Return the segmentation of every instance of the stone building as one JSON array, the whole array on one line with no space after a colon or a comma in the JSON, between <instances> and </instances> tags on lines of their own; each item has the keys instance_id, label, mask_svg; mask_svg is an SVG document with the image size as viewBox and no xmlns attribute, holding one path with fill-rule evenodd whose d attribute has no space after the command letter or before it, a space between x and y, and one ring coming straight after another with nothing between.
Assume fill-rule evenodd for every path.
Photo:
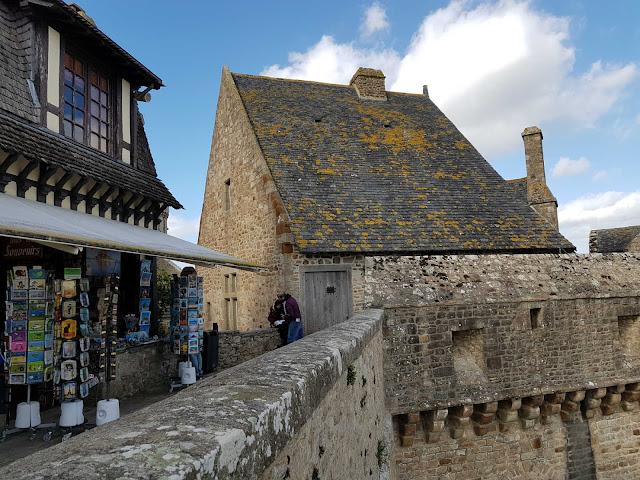
<instances>
[{"instance_id":1,"label":"stone building","mask_svg":"<svg viewBox=\"0 0 640 480\"><path fill-rule=\"evenodd\" d=\"M630 226L617 228L596 230L591 230L589 238L589 249L590 253L610 253L633 252L640 252L640 226Z\"/></svg>"},{"instance_id":2,"label":"stone building","mask_svg":"<svg viewBox=\"0 0 640 480\"><path fill-rule=\"evenodd\" d=\"M359 68L348 86L235 74L223 68L198 243L270 267L270 272L248 273L225 269L209 272L205 296L210 308L209 318L216 319L222 328L244 330L266 325L266 316L277 289L285 289L300 300L306 333L317 331L364 308L364 260L372 255L528 253L571 252L575 248L557 230L556 200L546 185L542 149L542 134L536 126L523 131L528 178L505 182L430 99L425 86L423 95L386 92L384 75L378 70Z\"/></svg>"}]
</instances>

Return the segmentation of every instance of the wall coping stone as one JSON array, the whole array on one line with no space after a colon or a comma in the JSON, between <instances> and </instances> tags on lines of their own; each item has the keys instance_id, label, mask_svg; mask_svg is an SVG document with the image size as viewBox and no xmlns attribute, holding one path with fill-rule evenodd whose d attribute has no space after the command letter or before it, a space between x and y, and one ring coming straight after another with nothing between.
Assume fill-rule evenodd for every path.
<instances>
[{"instance_id":1,"label":"wall coping stone","mask_svg":"<svg viewBox=\"0 0 640 480\"><path fill-rule=\"evenodd\" d=\"M383 310L369 310L355 315L351 319L210 377L164 400L121 419L86 432L0 469L2 478L23 479L63 479L68 480L92 478L117 479L164 479L173 480L202 478L223 479L233 478L250 479L258 478L306 422L348 366L360 356L368 344L381 330Z\"/></svg>"}]
</instances>

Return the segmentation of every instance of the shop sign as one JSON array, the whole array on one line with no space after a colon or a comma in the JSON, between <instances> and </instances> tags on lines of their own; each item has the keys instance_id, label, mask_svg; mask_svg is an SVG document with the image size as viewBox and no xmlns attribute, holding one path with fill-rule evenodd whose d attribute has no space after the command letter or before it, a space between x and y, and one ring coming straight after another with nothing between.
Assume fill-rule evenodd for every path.
<instances>
[{"instance_id":1,"label":"shop sign","mask_svg":"<svg viewBox=\"0 0 640 480\"><path fill-rule=\"evenodd\" d=\"M40 259L43 255L43 246L33 242L21 239L13 238L8 238L4 246L2 253L2 259L7 261L20 260Z\"/></svg>"}]
</instances>

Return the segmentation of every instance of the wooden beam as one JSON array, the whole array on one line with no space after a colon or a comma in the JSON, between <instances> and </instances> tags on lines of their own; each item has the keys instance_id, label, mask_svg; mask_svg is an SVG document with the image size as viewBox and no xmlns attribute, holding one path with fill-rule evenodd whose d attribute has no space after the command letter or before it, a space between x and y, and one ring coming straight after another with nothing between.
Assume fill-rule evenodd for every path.
<instances>
[{"instance_id":1,"label":"wooden beam","mask_svg":"<svg viewBox=\"0 0 640 480\"><path fill-rule=\"evenodd\" d=\"M118 195L111 203L111 220L115 220L118 215L122 210L122 201L124 196L127 192L121 189L118 194Z\"/></svg>"},{"instance_id":2,"label":"wooden beam","mask_svg":"<svg viewBox=\"0 0 640 480\"><path fill-rule=\"evenodd\" d=\"M55 173L58 169L57 167L49 165L41 161L37 189L37 200L42 203L46 203L46 198L48 194L54 189L54 186L48 185L48 181Z\"/></svg>"},{"instance_id":3,"label":"wooden beam","mask_svg":"<svg viewBox=\"0 0 640 480\"><path fill-rule=\"evenodd\" d=\"M91 214L94 206L99 202L95 199L94 195L102 188L103 184L97 181L96 182L87 193L85 196L85 213Z\"/></svg>"},{"instance_id":4,"label":"wooden beam","mask_svg":"<svg viewBox=\"0 0 640 480\"><path fill-rule=\"evenodd\" d=\"M154 231L158 227L161 221L161 216L164 211L167 207L166 203L161 203L158 208L158 210L153 221L153 225Z\"/></svg>"},{"instance_id":5,"label":"wooden beam","mask_svg":"<svg viewBox=\"0 0 640 480\"><path fill-rule=\"evenodd\" d=\"M132 196L123 204L122 208L122 212L120 217L120 221L127 223L129 219L133 213L133 209L131 209L131 206L140 196L136 194L132 194Z\"/></svg>"},{"instance_id":6,"label":"wooden beam","mask_svg":"<svg viewBox=\"0 0 640 480\"><path fill-rule=\"evenodd\" d=\"M98 202L99 206L99 216L104 217L107 209L108 209L110 205L107 201L108 197L109 198L116 188L117 187L111 186L109 186L108 190L101 196Z\"/></svg>"},{"instance_id":7,"label":"wooden beam","mask_svg":"<svg viewBox=\"0 0 640 480\"><path fill-rule=\"evenodd\" d=\"M73 188L71 189L70 194L71 197L70 204L72 210L77 210L77 205L83 200L79 194L79 190L88 182L89 178L87 177L81 177Z\"/></svg>"},{"instance_id":8,"label":"wooden beam","mask_svg":"<svg viewBox=\"0 0 640 480\"><path fill-rule=\"evenodd\" d=\"M145 213L145 228L148 228L149 224L149 223L153 222L154 219L157 211L159 207L159 203L157 201L153 201L151 206Z\"/></svg>"},{"instance_id":9,"label":"wooden beam","mask_svg":"<svg viewBox=\"0 0 640 480\"><path fill-rule=\"evenodd\" d=\"M145 214L141 209L145 207L151 202L150 199L143 198L136 208L134 214L134 223L137 225L139 221Z\"/></svg>"},{"instance_id":10,"label":"wooden beam","mask_svg":"<svg viewBox=\"0 0 640 480\"><path fill-rule=\"evenodd\" d=\"M3 193L6 186L12 180L12 176L6 174L7 170L17 161L20 155L19 153L11 153L0 166L0 188Z\"/></svg>"},{"instance_id":11,"label":"wooden beam","mask_svg":"<svg viewBox=\"0 0 640 480\"><path fill-rule=\"evenodd\" d=\"M30 173L37 167L38 167L39 161L30 161L21 171L16 178L17 190L17 196L23 198L25 197L25 193L30 187L30 185L26 185L25 182Z\"/></svg>"},{"instance_id":12,"label":"wooden beam","mask_svg":"<svg viewBox=\"0 0 640 480\"><path fill-rule=\"evenodd\" d=\"M73 177L74 173L72 172L66 172L60 180L56 184L54 188L54 206L61 206L62 201L68 196L68 191L63 190L64 185Z\"/></svg>"}]
</instances>

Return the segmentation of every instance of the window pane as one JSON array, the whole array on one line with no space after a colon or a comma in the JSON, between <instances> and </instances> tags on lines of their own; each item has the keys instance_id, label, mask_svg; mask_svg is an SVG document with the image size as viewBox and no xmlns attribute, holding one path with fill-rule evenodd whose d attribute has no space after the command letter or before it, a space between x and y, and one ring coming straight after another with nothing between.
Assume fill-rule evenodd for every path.
<instances>
[{"instance_id":1,"label":"window pane","mask_svg":"<svg viewBox=\"0 0 640 480\"><path fill-rule=\"evenodd\" d=\"M100 150L105 153L107 153L107 145L105 141L103 141L100 147Z\"/></svg>"},{"instance_id":2,"label":"window pane","mask_svg":"<svg viewBox=\"0 0 640 480\"><path fill-rule=\"evenodd\" d=\"M65 67L70 70L73 70L73 58L67 52L65 55Z\"/></svg>"},{"instance_id":3,"label":"window pane","mask_svg":"<svg viewBox=\"0 0 640 480\"><path fill-rule=\"evenodd\" d=\"M101 107L100 112L100 119L103 121L107 121L107 109L103 107Z\"/></svg>"},{"instance_id":4,"label":"window pane","mask_svg":"<svg viewBox=\"0 0 640 480\"><path fill-rule=\"evenodd\" d=\"M72 86L73 82L73 74L70 70L66 69L64 71L64 75L65 85L67 85Z\"/></svg>"},{"instance_id":5,"label":"window pane","mask_svg":"<svg viewBox=\"0 0 640 480\"><path fill-rule=\"evenodd\" d=\"M94 85L98 85L98 76L96 72L92 70L90 73L90 82L92 86Z\"/></svg>"},{"instance_id":6,"label":"window pane","mask_svg":"<svg viewBox=\"0 0 640 480\"><path fill-rule=\"evenodd\" d=\"M99 89L93 85L90 87L91 95L92 100L99 101Z\"/></svg>"},{"instance_id":7,"label":"window pane","mask_svg":"<svg viewBox=\"0 0 640 480\"><path fill-rule=\"evenodd\" d=\"M74 72L78 75L83 76L83 63L75 59Z\"/></svg>"},{"instance_id":8,"label":"window pane","mask_svg":"<svg viewBox=\"0 0 640 480\"><path fill-rule=\"evenodd\" d=\"M75 79L75 87L76 91L81 92L79 93L84 93L84 80L82 77L76 76Z\"/></svg>"},{"instance_id":9,"label":"window pane","mask_svg":"<svg viewBox=\"0 0 640 480\"><path fill-rule=\"evenodd\" d=\"M94 101L92 101L91 104L91 115L96 116L94 117L99 117L100 112L100 108L98 103Z\"/></svg>"},{"instance_id":10,"label":"window pane","mask_svg":"<svg viewBox=\"0 0 640 480\"><path fill-rule=\"evenodd\" d=\"M101 130L100 132L101 136L106 137L108 136L108 126L106 123L102 122L101 125Z\"/></svg>"},{"instance_id":11,"label":"window pane","mask_svg":"<svg viewBox=\"0 0 640 480\"><path fill-rule=\"evenodd\" d=\"M76 124L83 125L84 121L84 113L83 111L78 109L74 109L74 121Z\"/></svg>"},{"instance_id":12,"label":"window pane","mask_svg":"<svg viewBox=\"0 0 640 480\"><path fill-rule=\"evenodd\" d=\"M100 94L100 103L105 106L107 105L107 95L106 93L101 91Z\"/></svg>"},{"instance_id":13,"label":"window pane","mask_svg":"<svg viewBox=\"0 0 640 480\"><path fill-rule=\"evenodd\" d=\"M108 87L108 81L105 77L101 77L100 80L100 89L104 91L108 92L109 88Z\"/></svg>"},{"instance_id":14,"label":"window pane","mask_svg":"<svg viewBox=\"0 0 640 480\"><path fill-rule=\"evenodd\" d=\"M84 130L81 126L75 125L74 129L74 133L73 137L76 141L83 142L84 138Z\"/></svg>"},{"instance_id":15,"label":"window pane","mask_svg":"<svg viewBox=\"0 0 640 480\"><path fill-rule=\"evenodd\" d=\"M64 135L68 137L72 137L72 134L73 130L71 122L65 120L63 123L64 123Z\"/></svg>"},{"instance_id":16,"label":"window pane","mask_svg":"<svg viewBox=\"0 0 640 480\"><path fill-rule=\"evenodd\" d=\"M71 104L73 104L73 91L70 87L66 86L65 85L64 92L64 97L65 101Z\"/></svg>"},{"instance_id":17,"label":"window pane","mask_svg":"<svg viewBox=\"0 0 640 480\"><path fill-rule=\"evenodd\" d=\"M96 148L96 149L99 148L100 140L98 135L94 133L92 133L91 136L91 147Z\"/></svg>"},{"instance_id":18,"label":"window pane","mask_svg":"<svg viewBox=\"0 0 640 480\"><path fill-rule=\"evenodd\" d=\"M98 133L99 132L100 124L99 120L95 117L92 116L91 119L91 131L94 132Z\"/></svg>"},{"instance_id":19,"label":"window pane","mask_svg":"<svg viewBox=\"0 0 640 480\"><path fill-rule=\"evenodd\" d=\"M84 96L83 94L76 91L74 94L74 103L76 108L84 110Z\"/></svg>"},{"instance_id":20,"label":"window pane","mask_svg":"<svg viewBox=\"0 0 640 480\"><path fill-rule=\"evenodd\" d=\"M72 106L67 103L65 103L64 106L64 118L70 120L72 120L72 113L73 109Z\"/></svg>"}]
</instances>

